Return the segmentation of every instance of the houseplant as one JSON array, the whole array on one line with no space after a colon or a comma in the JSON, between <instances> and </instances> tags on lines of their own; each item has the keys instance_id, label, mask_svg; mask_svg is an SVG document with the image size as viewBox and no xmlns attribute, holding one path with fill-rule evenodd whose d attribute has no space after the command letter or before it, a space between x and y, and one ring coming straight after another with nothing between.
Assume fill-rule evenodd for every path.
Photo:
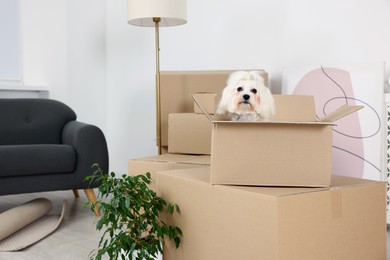
<instances>
[{"instance_id":1,"label":"houseplant","mask_svg":"<svg viewBox=\"0 0 390 260\"><path fill-rule=\"evenodd\" d=\"M160 217L160 213L165 211L169 214L180 213L179 205L168 203L162 198L157 195L149 186L152 182L150 173L143 174L135 176L125 175L120 178L116 177L115 173L106 174L100 169L99 165L95 164L91 167L95 169L92 175L86 177L87 182L97 181L101 183L96 203L88 202L84 205L93 211L98 206L102 214L100 219L96 225L98 231L104 230L98 245L98 249L91 252L90 259L101 260L103 255L108 255L110 259L121 259L152 260L158 253L162 253L162 247L166 238L173 240L177 249L180 244L182 233L181 229L176 226L168 226Z\"/></svg>"}]
</instances>

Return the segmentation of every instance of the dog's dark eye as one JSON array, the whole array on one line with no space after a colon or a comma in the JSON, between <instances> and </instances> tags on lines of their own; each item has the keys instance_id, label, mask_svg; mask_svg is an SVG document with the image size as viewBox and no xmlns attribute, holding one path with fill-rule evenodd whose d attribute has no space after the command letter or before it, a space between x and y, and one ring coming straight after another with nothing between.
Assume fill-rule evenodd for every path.
<instances>
[{"instance_id":1,"label":"dog's dark eye","mask_svg":"<svg viewBox=\"0 0 390 260\"><path fill-rule=\"evenodd\" d=\"M242 87L238 87L237 90L238 92L243 91L243 88Z\"/></svg>"},{"instance_id":2,"label":"dog's dark eye","mask_svg":"<svg viewBox=\"0 0 390 260\"><path fill-rule=\"evenodd\" d=\"M251 91L254 95L255 93L256 95L257 91L256 89L252 89Z\"/></svg>"}]
</instances>

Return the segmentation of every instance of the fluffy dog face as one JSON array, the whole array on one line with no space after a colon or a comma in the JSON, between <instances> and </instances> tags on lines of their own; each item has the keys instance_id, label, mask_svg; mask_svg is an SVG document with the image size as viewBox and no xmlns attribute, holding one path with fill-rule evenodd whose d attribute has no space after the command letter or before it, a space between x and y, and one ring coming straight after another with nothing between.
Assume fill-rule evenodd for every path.
<instances>
[{"instance_id":1,"label":"fluffy dog face","mask_svg":"<svg viewBox=\"0 0 390 260\"><path fill-rule=\"evenodd\" d=\"M272 95L268 88L264 84L264 78L256 71L252 71L248 72L244 71L239 71L230 75L227 85L223 91L221 100L217 110L217 114L226 114L231 117L232 120L239 121L247 121L268 120L270 116L275 113L275 107Z\"/></svg>"},{"instance_id":2,"label":"fluffy dog face","mask_svg":"<svg viewBox=\"0 0 390 260\"><path fill-rule=\"evenodd\" d=\"M258 88L255 81L251 80L242 80L236 83L231 90L231 96L232 100L228 104L228 111L232 113L236 112L243 112L241 113L250 112L255 112L257 107L258 109L260 105L260 96L256 94L258 93Z\"/></svg>"}]
</instances>

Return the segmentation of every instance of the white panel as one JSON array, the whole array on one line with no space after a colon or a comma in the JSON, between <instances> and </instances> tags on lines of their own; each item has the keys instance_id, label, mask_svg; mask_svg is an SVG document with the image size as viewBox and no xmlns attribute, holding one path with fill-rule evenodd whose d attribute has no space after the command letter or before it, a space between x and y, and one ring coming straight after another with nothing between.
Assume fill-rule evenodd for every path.
<instances>
[{"instance_id":1,"label":"white panel","mask_svg":"<svg viewBox=\"0 0 390 260\"><path fill-rule=\"evenodd\" d=\"M387 218L387 222L389 225L390 221L389 207L390 201L390 193L389 189L390 185L390 102L386 100L386 118L385 116L386 124L386 170L385 175L386 173L387 191L387 213L388 211ZM385 95L389 97L389 94Z\"/></svg>"},{"instance_id":2,"label":"white panel","mask_svg":"<svg viewBox=\"0 0 390 260\"><path fill-rule=\"evenodd\" d=\"M15 0L0 0L0 68L0 79L21 80L21 66L20 62L21 60L20 41L20 31L19 8L19 1Z\"/></svg>"}]
</instances>

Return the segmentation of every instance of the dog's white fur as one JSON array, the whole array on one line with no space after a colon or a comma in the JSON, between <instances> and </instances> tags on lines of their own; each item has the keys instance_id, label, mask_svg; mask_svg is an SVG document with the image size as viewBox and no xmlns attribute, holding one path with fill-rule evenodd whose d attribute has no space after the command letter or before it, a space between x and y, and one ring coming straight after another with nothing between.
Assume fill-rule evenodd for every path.
<instances>
[{"instance_id":1,"label":"dog's white fur","mask_svg":"<svg viewBox=\"0 0 390 260\"><path fill-rule=\"evenodd\" d=\"M263 76L257 71L238 71L231 74L228 79L227 84L223 91L221 99L218 106L217 114L229 116L232 121L267 121L275 112L275 105L273 97L269 89L265 86Z\"/></svg>"}]
</instances>

